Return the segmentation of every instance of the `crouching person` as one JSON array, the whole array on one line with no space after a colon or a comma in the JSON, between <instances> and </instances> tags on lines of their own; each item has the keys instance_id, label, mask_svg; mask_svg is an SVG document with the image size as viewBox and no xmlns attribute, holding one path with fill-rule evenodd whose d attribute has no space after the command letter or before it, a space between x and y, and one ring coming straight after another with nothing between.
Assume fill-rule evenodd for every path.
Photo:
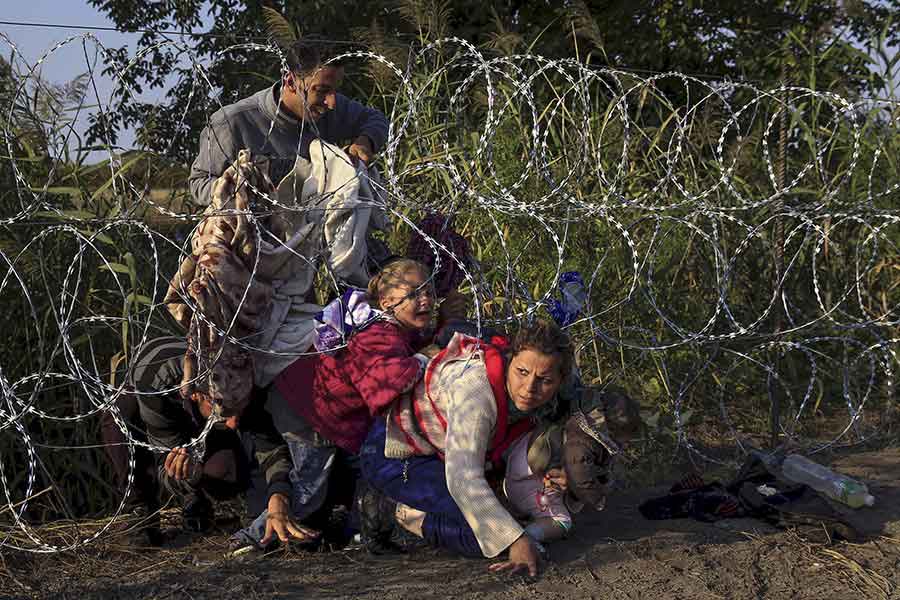
<instances>
[{"instance_id":1,"label":"crouching person","mask_svg":"<svg viewBox=\"0 0 900 600\"><path fill-rule=\"evenodd\" d=\"M573 362L572 347L568 337L553 324L541 320L522 329L514 338L510 351L459 333L429 364L424 377L409 395L396 399L385 418L376 420L360 452L361 473L378 497L368 496L363 503L363 525L373 527L388 526L395 522L434 545L465 555L495 558L508 551L508 559L490 566L491 571L526 571L535 576L540 558L535 541L499 501L485 477L485 462L496 459L531 426L531 414L555 399L561 381L568 375Z\"/></svg>"},{"instance_id":2,"label":"crouching person","mask_svg":"<svg viewBox=\"0 0 900 600\"><path fill-rule=\"evenodd\" d=\"M138 471L134 487L141 492L142 512L157 511L160 487L183 499L183 525L187 530L202 531L212 526L214 514L213 501L234 497L247 490L251 480L251 462L243 441L253 445L252 453L265 477L268 515L267 534L286 540L292 537L302 540L313 539L315 533L297 524L291 516L289 508L291 457L287 446L261 401L252 394L252 361L241 349L227 345L217 357L209 372L209 379L217 383L211 386L197 385L189 398L182 398L179 392L183 377L183 359L188 346L183 338L166 337L149 340L133 361L129 371L128 394L137 397L139 423L129 423L130 427L143 430L150 445L169 450L160 454L156 472ZM192 444L208 426L207 422L213 415L217 419L200 444ZM123 453L110 452L116 472L128 470L117 464ZM106 426L103 434L113 442L114 429ZM158 528L158 519L147 526Z\"/></svg>"},{"instance_id":3,"label":"crouching person","mask_svg":"<svg viewBox=\"0 0 900 600\"><path fill-rule=\"evenodd\" d=\"M406 259L391 261L371 280L367 292L353 290L328 305L321 315L315 347L321 354L299 359L277 377L270 392L269 407L289 441L294 461L291 477L294 484L293 510L296 519L304 518L320 508L328 490L328 480L338 452L351 457L358 453L374 418L411 389L421 377L428 358L415 352L427 341L424 334L431 322L434 305L434 297L427 269L420 263ZM236 552L248 547L263 548L271 541L263 536L264 514L257 521L233 536L231 546ZM344 324L357 323L345 347L340 347L344 337ZM369 549L383 546L388 550L392 549L389 539L379 539L368 542Z\"/></svg>"}]
</instances>

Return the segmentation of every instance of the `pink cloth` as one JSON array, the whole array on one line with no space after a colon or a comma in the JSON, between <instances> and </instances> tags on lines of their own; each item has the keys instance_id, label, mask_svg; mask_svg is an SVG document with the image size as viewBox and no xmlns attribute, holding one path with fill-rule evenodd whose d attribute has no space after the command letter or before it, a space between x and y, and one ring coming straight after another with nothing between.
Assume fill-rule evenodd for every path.
<instances>
[{"instance_id":1,"label":"pink cloth","mask_svg":"<svg viewBox=\"0 0 900 600\"><path fill-rule=\"evenodd\" d=\"M531 519L544 518L552 518L567 528L572 525L572 518L564 502L564 495L558 492L544 493L543 473L533 473L528 465L527 458L530 436L526 434L522 436L510 446L507 462L506 474L503 486L514 515Z\"/></svg>"},{"instance_id":2,"label":"pink cloth","mask_svg":"<svg viewBox=\"0 0 900 600\"><path fill-rule=\"evenodd\" d=\"M374 417L385 409L399 396L411 389L424 372L424 362L414 356L419 336L390 321L377 321L352 336L346 347L332 354L322 354L309 359L300 359L283 371L274 381L278 390L295 410L323 436L348 452L358 453Z\"/></svg>"}]
</instances>

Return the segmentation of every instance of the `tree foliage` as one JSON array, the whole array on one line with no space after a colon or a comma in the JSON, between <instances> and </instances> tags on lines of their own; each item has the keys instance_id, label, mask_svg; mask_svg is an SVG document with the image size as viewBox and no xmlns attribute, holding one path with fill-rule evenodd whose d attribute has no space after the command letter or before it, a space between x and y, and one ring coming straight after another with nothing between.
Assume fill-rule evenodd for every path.
<instances>
[{"instance_id":1,"label":"tree foliage","mask_svg":"<svg viewBox=\"0 0 900 600\"><path fill-rule=\"evenodd\" d=\"M405 68L406 48L449 36L464 38L486 52L533 53L551 57L576 57L591 65L633 69L645 73L677 71L719 78L748 79L765 88L784 81L847 95L875 94L891 83L872 66L880 47L889 60L900 39L900 24L894 20L899 0L748 0L742 3L695 0L654 0L637 4L623 0L569 0L560 3L547 0L377 0L360 3L346 0L268 1L213 0L151 3L132 0L90 0L124 30L150 30L141 36L138 47L145 52L126 72L117 92L117 107L105 122L96 121L91 131L93 141L114 141L123 128L138 127L147 149L162 151L186 164L195 152L192 131L198 131L209 111L254 92L276 78L280 67L270 54L247 50L224 52L235 44L266 41L271 35L271 11L281 14L298 34L332 40L334 54L364 48L389 57ZM172 36L159 31L184 31L205 34L189 40L196 56L216 60L207 66L212 96L192 87L195 74L176 46L157 46ZM167 101L158 106L135 100L145 88L166 88ZM133 58L124 47L111 53L110 74ZM359 78L352 82L366 98L374 89L373 79Z\"/></svg>"}]
</instances>

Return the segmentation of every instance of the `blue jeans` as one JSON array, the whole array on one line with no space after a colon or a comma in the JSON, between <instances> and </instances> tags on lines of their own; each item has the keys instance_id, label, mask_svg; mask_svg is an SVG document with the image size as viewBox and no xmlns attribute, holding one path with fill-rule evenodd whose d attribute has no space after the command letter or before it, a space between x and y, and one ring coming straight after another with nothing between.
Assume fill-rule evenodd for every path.
<instances>
[{"instance_id":1,"label":"blue jeans","mask_svg":"<svg viewBox=\"0 0 900 600\"><path fill-rule=\"evenodd\" d=\"M423 525L423 537L430 545L447 549L468 557L484 557L473 531L447 489L444 462L436 456L417 456L406 459L389 459L384 456L386 430L384 417L375 421L360 451L360 464L362 477L372 486L390 498L426 513Z\"/></svg>"},{"instance_id":2,"label":"blue jeans","mask_svg":"<svg viewBox=\"0 0 900 600\"><path fill-rule=\"evenodd\" d=\"M298 433L287 433L283 434L292 458L293 466L289 476L292 485L291 506L294 520L299 521L304 519L320 508L326 499L328 479L336 457L336 447L317 444L305 431ZM233 534L232 539L262 547L260 543L265 534L268 511L264 511L247 527Z\"/></svg>"}]
</instances>

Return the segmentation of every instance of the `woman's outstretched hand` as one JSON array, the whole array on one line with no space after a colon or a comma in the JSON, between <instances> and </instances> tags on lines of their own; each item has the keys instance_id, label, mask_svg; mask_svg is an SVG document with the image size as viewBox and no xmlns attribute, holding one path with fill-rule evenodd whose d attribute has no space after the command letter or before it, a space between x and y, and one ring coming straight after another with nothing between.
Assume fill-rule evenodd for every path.
<instances>
[{"instance_id":1,"label":"woman's outstretched hand","mask_svg":"<svg viewBox=\"0 0 900 600\"><path fill-rule=\"evenodd\" d=\"M528 573L532 578L537 575L540 562L540 556L536 546L532 540L527 534L524 534L509 546L509 555L507 561L492 564L487 568L491 572L500 572L507 571L512 575L526 568Z\"/></svg>"},{"instance_id":2,"label":"woman's outstretched hand","mask_svg":"<svg viewBox=\"0 0 900 600\"><path fill-rule=\"evenodd\" d=\"M440 304L438 319L440 325L454 319L465 319L471 311L470 302L466 296L455 290L451 290Z\"/></svg>"},{"instance_id":3,"label":"woman's outstretched hand","mask_svg":"<svg viewBox=\"0 0 900 600\"><path fill-rule=\"evenodd\" d=\"M290 513L290 502L284 494L276 493L269 498L265 535L259 543L265 547L277 536L281 542L286 543L292 539L302 542L308 542L318 537L319 533L295 522Z\"/></svg>"}]
</instances>

